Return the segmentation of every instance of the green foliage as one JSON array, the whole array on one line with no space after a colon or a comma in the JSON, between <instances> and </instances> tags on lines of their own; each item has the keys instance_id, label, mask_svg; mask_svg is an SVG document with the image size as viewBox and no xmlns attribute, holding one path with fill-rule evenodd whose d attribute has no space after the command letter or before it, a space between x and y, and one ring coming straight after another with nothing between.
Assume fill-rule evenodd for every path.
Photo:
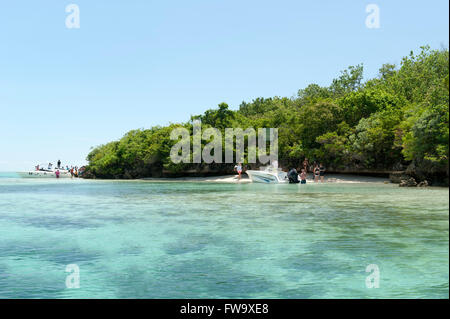
<instances>
[{"instance_id":1,"label":"green foliage","mask_svg":"<svg viewBox=\"0 0 450 319\"><path fill-rule=\"evenodd\" d=\"M234 117L234 112L228 109L229 108L228 104L224 103L220 103L217 110L212 109L205 111L204 115L196 116L192 119L200 119L203 124L211 126L216 128L223 129L231 126L231 123Z\"/></svg>"},{"instance_id":2,"label":"green foliage","mask_svg":"<svg viewBox=\"0 0 450 319\"><path fill-rule=\"evenodd\" d=\"M311 149L316 148L319 146L316 141L317 137L329 131L334 131L341 120L339 107L330 100L323 100L315 104L305 105L299 111L299 121L297 124L299 128L298 133L301 138L302 144L307 148Z\"/></svg>"},{"instance_id":3,"label":"green foliage","mask_svg":"<svg viewBox=\"0 0 450 319\"><path fill-rule=\"evenodd\" d=\"M355 158L359 161L366 167L388 167L401 160L401 156L400 149L395 144L396 132L402 118L402 114L399 108L389 108L373 114L368 118L362 118L356 127L356 132L348 137L351 144L352 153L356 155Z\"/></svg>"},{"instance_id":4,"label":"green foliage","mask_svg":"<svg viewBox=\"0 0 450 319\"><path fill-rule=\"evenodd\" d=\"M442 105L433 106L417 110L417 113L411 114L403 124L407 131L403 138L403 153L408 161L417 158L422 158L430 161L444 164L448 164L449 148L448 144L449 142L449 112L448 105Z\"/></svg>"},{"instance_id":5,"label":"green foliage","mask_svg":"<svg viewBox=\"0 0 450 319\"><path fill-rule=\"evenodd\" d=\"M301 105L308 104L313 104L318 102L319 100L324 99L330 98L332 97L332 93L329 88L321 87L319 85L315 84L310 84L309 86L304 89L298 91L298 98Z\"/></svg>"},{"instance_id":6,"label":"green foliage","mask_svg":"<svg viewBox=\"0 0 450 319\"><path fill-rule=\"evenodd\" d=\"M370 88L350 93L338 100L338 102L342 109L342 118L351 126L357 125L360 119L367 118L373 113L380 111L383 111L389 108L401 108L403 102L398 97L378 88Z\"/></svg>"},{"instance_id":7,"label":"green foliage","mask_svg":"<svg viewBox=\"0 0 450 319\"><path fill-rule=\"evenodd\" d=\"M329 91L333 92L334 96L340 96L357 90L361 87L363 76L363 65L359 65L355 66L351 66L347 69L341 72L341 76L338 78L333 80Z\"/></svg>"}]
</instances>

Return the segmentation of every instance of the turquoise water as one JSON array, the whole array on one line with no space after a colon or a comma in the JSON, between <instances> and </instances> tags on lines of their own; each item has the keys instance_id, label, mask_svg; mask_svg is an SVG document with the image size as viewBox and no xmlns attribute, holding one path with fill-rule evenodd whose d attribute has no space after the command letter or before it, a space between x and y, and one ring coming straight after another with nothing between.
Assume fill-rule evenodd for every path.
<instances>
[{"instance_id":1,"label":"turquoise water","mask_svg":"<svg viewBox=\"0 0 450 319\"><path fill-rule=\"evenodd\" d=\"M141 181L36 180L16 178L14 174L0 174L0 298L449 298L449 188L419 188L407 189L384 183L281 185L153 182ZM80 288L66 289L67 264L77 264L80 270ZM379 288L366 288L366 266L375 263L379 268Z\"/></svg>"}]
</instances>

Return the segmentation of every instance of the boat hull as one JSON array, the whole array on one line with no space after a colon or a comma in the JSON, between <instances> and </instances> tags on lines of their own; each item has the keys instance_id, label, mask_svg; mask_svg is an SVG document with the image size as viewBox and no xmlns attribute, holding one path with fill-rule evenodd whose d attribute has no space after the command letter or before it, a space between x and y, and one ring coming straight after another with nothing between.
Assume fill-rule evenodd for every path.
<instances>
[{"instance_id":1,"label":"boat hull","mask_svg":"<svg viewBox=\"0 0 450 319\"><path fill-rule=\"evenodd\" d=\"M18 175L23 178L56 178L56 175L54 171L29 171L27 172L17 172ZM60 172L60 174L59 178L70 178L71 174L68 172Z\"/></svg>"},{"instance_id":2,"label":"boat hull","mask_svg":"<svg viewBox=\"0 0 450 319\"><path fill-rule=\"evenodd\" d=\"M261 183L268 183L272 184L285 183L287 182L287 174L284 172L268 172L264 171L248 170L250 171L246 171L246 174L251 178L252 182Z\"/></svg>"}]
</instances>

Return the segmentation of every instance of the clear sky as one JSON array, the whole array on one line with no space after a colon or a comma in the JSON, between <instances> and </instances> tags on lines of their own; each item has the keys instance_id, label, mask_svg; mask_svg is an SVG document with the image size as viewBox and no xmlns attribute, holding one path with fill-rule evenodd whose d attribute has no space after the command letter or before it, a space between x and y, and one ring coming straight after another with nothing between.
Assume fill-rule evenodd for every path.
<instances>
[{"instance_id":1,"label":"clear sky","mask_svg":"<svg viewBox=\"0 0 450 319\"><path fill-rule=\"evenodd\" d=\"M347 0L311 1L217 0L165 1L60 0L30 1L2 1L0 8L0 171L32 169L36 164L61 159L64 163L82 165L91 147L118 139L129 130L189 120L189 116L226 102L235 110L243 100L250 101L256 97L293 96L300 89L311 83L326 85L349 65L364 64L366 79L375 76L382 63L397 63L412 50L417 51L420 46L428 44L434 49L448 46L448 0L377 0L369 1ZM66 28L66 6L72 2L80 8L80 29ZM366 28L366 5L376 3L380 9L380 29Z\"/></svg>"}]
</instances>

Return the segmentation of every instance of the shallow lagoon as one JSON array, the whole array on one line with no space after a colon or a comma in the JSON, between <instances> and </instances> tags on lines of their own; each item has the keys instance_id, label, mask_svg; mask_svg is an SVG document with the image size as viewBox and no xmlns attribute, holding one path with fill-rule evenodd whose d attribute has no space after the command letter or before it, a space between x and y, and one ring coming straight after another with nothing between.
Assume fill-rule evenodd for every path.
<instances>
[{"instance_id":1,"label":"shallow lagoon","mask_svg":"<svg viewBox=\"0 0 450 319\"><path fill-rule=\"evenodd\" d=\"M379 183L283 185L275 185L186 182L53 180L17 179L13 174L2 174L0 180L0 298L449 298L449 188L400 188L396 185ZM378 265L380 272L380 288L366 289L366 267L369 263ZM80 269L80 289L66 289L67 264L77 264Z\"/></svg>"}]
</instances>

